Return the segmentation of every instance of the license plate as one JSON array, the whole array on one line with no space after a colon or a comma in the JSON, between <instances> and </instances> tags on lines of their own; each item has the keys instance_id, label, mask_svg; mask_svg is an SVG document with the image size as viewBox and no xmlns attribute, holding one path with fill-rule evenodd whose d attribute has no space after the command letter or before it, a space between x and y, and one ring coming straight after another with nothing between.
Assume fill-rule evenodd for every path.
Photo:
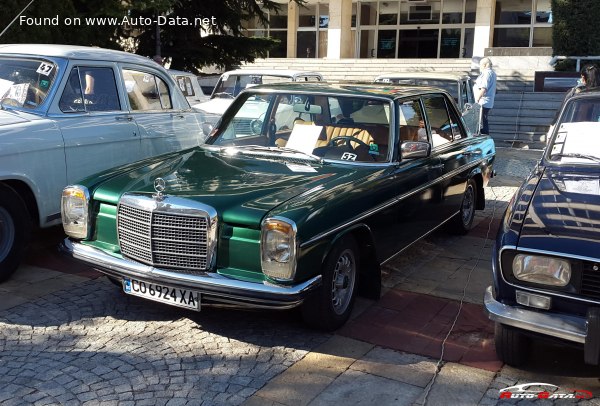
<instances>
[{"instance_id":1,"label":"license plate","mask_svg":"<svg viewBox=\"0 0 600 406\"><path fill-rule=\"evenodd\" d=\"M125 293L172 305L194 310L200 311L200 293L196 291L147 282L129 278L123 278L123 289Z\"/></svg>"}]
</instances>

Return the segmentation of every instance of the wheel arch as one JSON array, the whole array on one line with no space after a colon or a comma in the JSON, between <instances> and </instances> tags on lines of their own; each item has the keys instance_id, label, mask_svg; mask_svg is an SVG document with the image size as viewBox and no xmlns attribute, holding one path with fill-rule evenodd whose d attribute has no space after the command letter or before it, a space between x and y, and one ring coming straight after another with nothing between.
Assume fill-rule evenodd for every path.
<instances>
[{"instance_id":1,"label":"wheel arch","mask_svg":"<svg viewBox=\"0 0 600 406\"><path fill-rule=\"evenodd\" d=\"M483 179L483 175L481 170L482 169L478 167L470 174L469 178L474 180L476 184L477 188L476 193L476 203L475 207L477 210L481 210L485 209L485 203L486 205L485 197L485 193Z\"/></svg>"},{"instance_id":2,"label":"wheel arch","mask_svg":"<svg viewBox=\"0 0 600 406\"><path fill-rule=\"evenodd\" d=\"M13 192L21 198L25 204L32 223L38 226L40 225L40 221L38 205L37 200L33 191L29 184L22 180L18 179L0 179L0 185L4 185L13 190Z\"/></svg>"},{"instance_id":3,"label":"wheel arch","mask_svg":"<svg viewBox=\"0 0 600 406\"><path fill-rule=\"evenodd\" d=\"M339 233L333 238L324 258L328 256L334 245L344 238L349 236L353 238L357 244L360 261L358 292L359 296L371 299L379 299L381 292L381 268L377 258L376 249L372 232L368 225L360 223L346 229Z\"/></svg>"}]
</instances>

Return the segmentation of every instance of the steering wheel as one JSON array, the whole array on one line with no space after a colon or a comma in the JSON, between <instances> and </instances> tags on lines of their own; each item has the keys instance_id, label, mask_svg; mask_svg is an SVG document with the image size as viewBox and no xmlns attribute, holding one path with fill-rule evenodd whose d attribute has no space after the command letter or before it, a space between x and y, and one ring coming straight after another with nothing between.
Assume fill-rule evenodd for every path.
<instances>
[{"instance_id":1,"label":"steering wheel","mask_svg":"<svg viewBox=\"0 0 600 406\"><path fill-rule=\"evenodd\" d=\"M352 147L350 143L351 142L355 142L359 144L361 146L367 147L367 151L370 148L368 144L365 143L365 142L358 138L353 136L340 136L332 138L327 145L333 147L337 146L338 142L339 141L344 141L346 145Z\"/></svg>"}]
</instances>

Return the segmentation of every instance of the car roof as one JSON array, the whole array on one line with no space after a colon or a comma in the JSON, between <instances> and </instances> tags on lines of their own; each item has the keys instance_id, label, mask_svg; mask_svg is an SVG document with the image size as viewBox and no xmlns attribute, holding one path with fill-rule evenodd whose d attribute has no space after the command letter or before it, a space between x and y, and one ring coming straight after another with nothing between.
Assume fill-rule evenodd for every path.
<instances>
[{"instance_id":1,"label":"car roof","mask_svg":"<svg viewBox=\"0 0 600 406\"><path fill-rule=\"evenodd\" d=\"M168 69L169 74L183 76L190 76L197 77L197 75L191 72L184 71L171 69Z\"/></svg>"},{"instance_id":2,"label":"car roof","mask_svg":"<svg viewBox=\"0 0 600 406\"><path fill-rule=\"evenodd\" d=\"M319 93L324 93L345 96L358 96L377 97L392 100L404 97L421 95L427 93L443 93L447 94L447 92L438 88L426 86L407 86L403 85L371 84L331 83L320 82L290 82L265 85L258 85L244 90L244 92L249 92L264 91L278 93L294 92L314 94Z\"/></svg>"},{"instance_id":3,"label":"car roof","mask_svg":"<svg viewBox=\"0 0 600 406\"><path fill-rule=\"evenodd\" d=\"M223 74L232 75L262 75L275 76L292 77L301 75L322 76L319 72L298 70L284 69L238 69L234 70L228 71Z\"/></svg>"},{"instance_id":4,"label":"car roof","mask_svg":"<svg viewBox=\"0 0 600 406\"><path fill-rule=\"evenodd\" d=\"M386 78L403 79L431 79L452 80L456 80L470 77L467 72L396 72L394 73L388 73L377 76L375 80Z\"/></svg>"},{"instance_id":5,"label":"car roof","mask_svg":"<svg viewBox=\"0 0 600 406\"><path fill-rule=\"evenodd\" d=\"M28 55L29 56L46 56L70 59L91 60L103 60L119 62L142 63L148 63L151 59L138 55L126 52L96 47L91 47L67 45L43 44L0 44L0 54Z\"/></svg>"}]
</instances>

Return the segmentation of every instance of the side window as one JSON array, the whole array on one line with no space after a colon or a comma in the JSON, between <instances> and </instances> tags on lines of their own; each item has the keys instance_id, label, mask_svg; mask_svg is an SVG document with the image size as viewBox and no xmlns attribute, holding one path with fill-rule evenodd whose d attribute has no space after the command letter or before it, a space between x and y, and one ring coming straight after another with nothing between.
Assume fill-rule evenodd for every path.
<instances>
[{"instance_id":1,"label":"side window","mask_svg":"<svg viewBox=\"0 0 600 406\"><path fill-rule=\"evenodd\" d=\"M168 109L172 108L168 87L166 83L159 78L149 73L124 69L123 72L128 97L132 110L136 111L157 110Z\"/></svg>"},{"instance_id":2,"label":"side window","mask_svg":"<svg viewBox=\"0 0 600 406\"><path fill-rule=\"evenodd\" d=\"M59 103L59 108L64 112L79 112L112 111L121 109L114 74L112 68L96 67L74 67L70 74Z\"/></svg>"},{"instance_id":3,"label":"side window","mask_svg":"<svg viewBox=\"0 0 600 406\"><path fill-rule=\"evenodd\" d=\"M468 86L468 82L464 81L465 82L461 82L461 95L462 103L461 103L458 105L463 107L461 107L464 111L464 106L469 102L468 89L467 91Z\"/></svg>"},{"instance_id":4,"label":"side window","mask_svg":"<svg viewBox=\"0 0 600 406\"><path fill-rule=\"evenodd\" d=\"M426 114L430 126L433 148L450 142L453 140L453 123L449 116L449 114L445 98L441 95L431 95L423 97Z\"/></svg>"},{"instance_id":5,"label":"side window","mask_svg":"<svg viewBox=\"0 0 600 406\"><path fill-rule=\"evenodd\" d=\"M417 98L416 100L401 101L399 107L399 130L400 142L407 141L421 141L428 142L428 137L423 118L423 114L420 102Z\"/></svg>"},{"instance_id":6,"label":"side window","mask_svg":"<svg viewBox=\"0 0 600 406\"><path fill-rule=\"evenodd\" d=\"M176 79L178 86L182 92L186 97L191 96L195 96L195 94L191 79L189 77L183 76L177 76Z\"/></svg>"}]
</instances>

